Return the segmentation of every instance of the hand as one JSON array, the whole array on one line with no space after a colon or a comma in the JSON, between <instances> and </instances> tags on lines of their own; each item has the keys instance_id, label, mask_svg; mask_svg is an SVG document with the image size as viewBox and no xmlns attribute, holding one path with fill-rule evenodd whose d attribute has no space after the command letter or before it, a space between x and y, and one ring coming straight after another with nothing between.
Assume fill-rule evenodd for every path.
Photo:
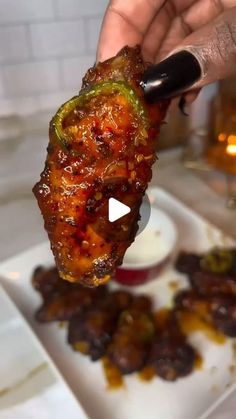
<instances>
[{"instance_id":1,"label":"hand","mask_svg":"<svg viewBox=\"0 0 236 419\"><path fill-rule=\"evenodd\" d=\"M192 93L187 94L190 99L195 97L194 91L207 84L226 77L236 73L236 0L111 0L105 15L100 36L97 55L97 60L102 61L114 55L125 45L133 46L137 44L141 44L144 59L153 63L163 62L155 67L155 71L166 75L165 83L160 83L160 88L156 92L158 98L174 96L190 89ZM183 50L187 50L189 54L182 54ZM185 56L186 59L181 58L181 54Z\"/></svg>"}]
</instances>

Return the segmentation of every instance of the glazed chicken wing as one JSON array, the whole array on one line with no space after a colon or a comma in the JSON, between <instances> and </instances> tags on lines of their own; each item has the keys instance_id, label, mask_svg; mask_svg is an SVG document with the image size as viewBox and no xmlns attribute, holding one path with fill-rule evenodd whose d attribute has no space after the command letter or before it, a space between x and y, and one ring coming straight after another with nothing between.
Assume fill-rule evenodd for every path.
<instances>
[{"instance_id":1,"label":"glazed chicken wing","mask_svg":"<svg viewBox=\"0 0 236 419\"><path fill-rule=\"evenodd\" d=\"M145 103L140 83L143 73L147 66L142 60L139 47L133 48L125 47L114 57L88 70L84 78L81 92L62 106L52 120L50 126L48 153L44 170L39 181L33 189L42 212L56 262L61 278L91 286L98 285L109 280L116 267L122 263L124 253L133 241L138 228L139 210L147 185L151 178L151 167L155 160L156 137L166 112L167 102L149 106ZM112 196L131 208L130 213L115 222L108 222L108 201Z\"/></svg>"},{"instance_id":2,"label":"glazed chicken wing","mask_svg":"<svg viewBox=\"0 0 236 419\"><path fill-rule=\"evenodd\" d=\"M198 255L185 252L181 252L178 257L175 266L179 272L187 274L190 284L195 291L202 296L221 295L236 295L236 249L228 249L214 248L202 255Z\"/></svg>"},{"instance_id":3,"label":"glazed chicken wing","mask_svg":"<svg viewBox=\"0 0 236 419\"><path fill-rule=\"evenodd\" d=\"M202 296L191 290L183 291L176 295L175 300L175 309L178 316L183 311L194 313L202 320L215 328L221 332L225 335L231 337L236 337L236 301L234 295L226 295L222 294L214 295Z\"/></svg>"}]
</instances>

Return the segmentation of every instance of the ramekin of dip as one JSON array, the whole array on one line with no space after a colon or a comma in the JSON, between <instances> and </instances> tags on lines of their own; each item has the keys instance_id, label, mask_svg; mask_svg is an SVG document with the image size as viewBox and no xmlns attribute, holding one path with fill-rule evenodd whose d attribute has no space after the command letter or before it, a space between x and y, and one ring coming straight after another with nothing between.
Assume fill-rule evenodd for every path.
<instances>
[{"instance_id":1,"label":"ramekin of dip","mask_svg":"<svg viewBox=\"0 0 236 419\"><path fill-rule=\"evenodd\" d=\"M169 261L176 244L177 238L177 230L171 218L163 211L152 206L149 222L143 231L138 235L133 243L126 252L122 266L117 269L114 280L122 284L131 286L134 285L140 285L156 278L162 271Z\"/></svg>"}]
</instances>

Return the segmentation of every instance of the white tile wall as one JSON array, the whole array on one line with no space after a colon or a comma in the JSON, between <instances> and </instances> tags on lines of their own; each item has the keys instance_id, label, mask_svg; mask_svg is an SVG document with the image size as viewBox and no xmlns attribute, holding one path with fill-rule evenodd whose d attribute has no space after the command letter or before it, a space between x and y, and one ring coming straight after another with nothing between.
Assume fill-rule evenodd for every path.
<instances>
[{"instance_id":1,"label":"white tile wall","mask_svg":"<svg viewBox=\"0 0 236 419\"><path fill-rule=\"evenodd\" d=\"M0 73L0 98L4 96L4 87L3 76L1 72ZM0 109L1 111L1 106Z\"/></svg>"},{"instance_id":2,"label":"white tile wall","mask_svg":"<svg viewBox=\"0 0 236 419\"><path fill-rule=\"evenodd\" d=\"M49 61L47 62L33 62L21 64L13 65L8 65L4 66L3 73L3 78L5 90L9 97L20 96L49 91L49 92L59 88L60 86L58 65L57 61Z\"/></svg>"},{"instance_id":3,"label":"white tile wall","mask_svg":"<svg viewBox=\"0 0 236 419\"><path fill-rule=\"evenodd\" d=\"M0 0L0 116L12 113L27 114L41 110L53 108L52 112L63 102L79 90L82 78L87 69L94 64L99 30L108 0Z\"/></svg>"},{"instance_id":4,"label":"white tile wall","mask_svg":"<svg viewBox=\"0 0 236 419\"><path fill-rule=\"evenodd\" d=\"M40 111L49 111L49 118L51 118L54 114L57 109L65 102L76 94L76 93L77 92L72 89L70 90L64 90L60 92L54 93L50 93L40 94L38 97L38 107Z\"/></svg>"},{"instance_id":5,"label":"white tile wall","mask_svg":"<svg viewBox=\"0 0 236 419\"><path fill-rule=\"evenodd\" d=\"M29 52L27 36L27 29L24 25L14 26L0 27L0 62L20 61L25 60L29 57Z\"/></svg>"},{"instance_id":6,"label":"white tile wall","mask_svg":"<svg viewBox=\"0 0 236 419\"><path fill-rule=\"evenodd\" d=\"M76 92L78 91L81 85L82 78L84 75L87 69L93 66L95 59L94 60L94 55L87 55L89 56L85 56L76 58L68 58L63 60L62 63L62 72L63 84L65 88L74 88Z\"/></svg>"},{"instance_id":7,"label":"white tile wall","mask_svg":"<svg viewBox=\"0 0 236 419\"><path fill-rule=\"evenodd\" d=\"M76 20L78 21L66 22L55 22L38 24L34 24L30 25L30 31L32 46L32 50L33 56L37 58L48 57L54 57L80 54L85 52L84 33L82 20Z\"/></svg>"},{"instance_id":8,"label":"white tile wall","mask_svg":"<svg viewBox=\"0 0 236 419\"><path fill-rule=\"evenodd\" d=\"M14 115L18 115L23 116L36 113L37 112L39 108L39 104L38 97L36 96L25 96L21 97L14 97L14 99L0 99L0 116Z\"/></svg>"},{"instance_id":9,"label":"white tile wall","mask_svg":"<svg viewBox=\"0 0 236 419\"><path fill-rule=\"evenodd\" d=\"M108 3L108 0L57 0L57 7L58 15L63 18L73 18L83 16L101 15L101 11L104 11ZM128 1L130 0L126 0L124 1Z\"/></svg>"},{"instance_id":10,"label":"white tile wall","mask_svg":"<svg viewBox=\"0 0 236 419\"><path fill-rule=\"evenodd\" d=\"M0 0L0 23L13 22L28 22L37 20L42 19L48 19L54 17L54 13L53 0Z\"/></svg>"},{"instance_id":11,"label":"white tile wall","mask_svg":"<svg viewBox=\"0 0 236 419\"><path fill-rule=\"evenodd\" d=\"M96 50L98 39L102 21L101 20L100 18L90 18L87 23L88 31L88 47L91 52L95 52Z\"/></svg>"}]
</instances>

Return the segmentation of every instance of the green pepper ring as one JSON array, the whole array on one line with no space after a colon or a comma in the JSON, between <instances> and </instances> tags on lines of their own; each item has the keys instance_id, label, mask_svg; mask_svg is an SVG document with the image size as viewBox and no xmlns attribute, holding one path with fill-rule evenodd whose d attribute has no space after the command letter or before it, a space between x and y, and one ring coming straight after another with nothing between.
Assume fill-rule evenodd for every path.
<instances>
[{"instance_id":1,"label":"green pepper ring","mask_svg":"<svg viewBox=\"0 0 236 419\"><path fill-rule=\"evenodd\" d=\"M230 250L217 248L214 248L204 256L201 258L200 263L201 268L207 271L217 274L223 274L230 270L233 263L233 256Z\"/></svg>"},{"instance_id":2,"label":"green pepper ring","mask_svg":"<svg viewBox=\"0 0 236 419\"><path fill-rule=\"evenodd\" d=\"M109 81L105 82L99 83L94 86L88 91L85 92L80 95L75 96L61 106L52 120L52 125L55 131L56 137L60 144L66 152L70 152L68 145L70 141L69 136L66 136L63 130L62 125L63 121L68 114L77 106L82 104L86 102L90 99L100 94L109 94L114 93L117 91L125 96L133 107L136 112L141 118L144 128L147 129L149 125L145 110L139 98L136 93L126 82L120 81ZM73 151L70 153L74 154Z\"/></svg>"},{"instance_id":3,"label":"green pepper ring","mask_svg":"<svg viewBox=\"0 0 236 419\"><path fill-rule=\"evenodd\" d=\"M139 330L139 335L138 339L142 341L148 341L153 337L155 332L155 328L153 322L151 318L148 314L144 313L140 313L139 323L141 323L141 328L144 330ZM128 309L127 310L123 310L120 314L118 320L118 324L122 329L122 326L128 325L132 326L132 313L131 315Z\"/></svg>"}]
</instances>

